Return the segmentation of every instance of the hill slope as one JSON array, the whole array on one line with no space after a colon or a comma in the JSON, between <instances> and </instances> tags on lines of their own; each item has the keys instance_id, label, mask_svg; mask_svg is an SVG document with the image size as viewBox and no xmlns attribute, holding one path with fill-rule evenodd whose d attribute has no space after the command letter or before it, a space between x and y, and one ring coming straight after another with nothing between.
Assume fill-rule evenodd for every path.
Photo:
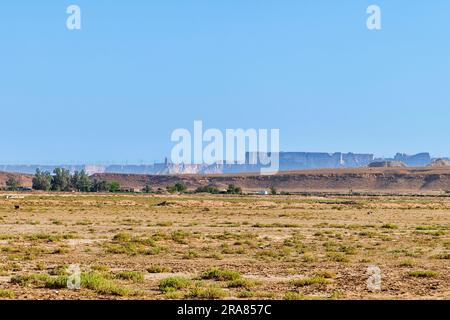
<instances>
[{"instance_id":1,"label":"hill slope","mask_svg":"<svg viewBox=\"0 0 450 320\"><path fill-rule=\"evenodd\" d=\"M184 181L190 190L198 187L213 184L223 189L229 184L234 184L240 186L247 191L256 191L275 187L280 191L298 192L313 191L342 191L347 192L351 189L355 191L378 191L401 192L444 191L450 190L450 168L446 167L432 168L427 168L369 168L347 169L329 169L282 172L271 176L265 176L254 174L198 175L143 175L121 174L95 174L93 178L109 181L118 181L122 187L131 188L141 188L148 184L155 188L168 186L180 181Z\"/></svg>"},{"instance_id":2,"label":"hill slope","mask_svg":"<svg viewBox=\"0 0 450 320\"><path fill-rule=\"evenodd\" d=\"M31 187L32 185L32 175L16 173L12 173L0 172L0 188L4 188L6 185L6 181L10 178L15 178L20 184L20 186L25 187Z\"/></svg>"}]
</instances>

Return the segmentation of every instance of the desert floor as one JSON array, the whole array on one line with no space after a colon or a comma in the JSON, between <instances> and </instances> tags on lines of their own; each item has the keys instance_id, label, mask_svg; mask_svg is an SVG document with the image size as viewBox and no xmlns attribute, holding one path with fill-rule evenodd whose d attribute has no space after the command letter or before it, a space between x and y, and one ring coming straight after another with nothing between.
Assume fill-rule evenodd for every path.
<instances>
[{"instance_id":1,"label":"desert floor","mask_svg":"<svg viewBox=\"0 0 450 320\"><path fill-rule=\"evenodd\" d=\"M353 196L248 196L204 195L63 194L41 193L17 194L12 198L3 193L0 197L0 299L7 299L301 299L450 299L450 197L390 196L369 197ZM368 288L368 284L376 284L376 269L380 270L381 286ZM76 288L68 289L68 282Z\"/></svg>"}]
</instances>

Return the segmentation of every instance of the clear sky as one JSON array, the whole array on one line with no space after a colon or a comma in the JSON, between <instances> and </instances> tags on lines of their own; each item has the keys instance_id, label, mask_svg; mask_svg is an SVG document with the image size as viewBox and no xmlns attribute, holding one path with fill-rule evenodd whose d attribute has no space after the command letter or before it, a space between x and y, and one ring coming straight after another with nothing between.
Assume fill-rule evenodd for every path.
<instances>
[{"instance_id":1,"label":"clear sky","mask_svg":"<svg viewBox=\"0 0 450 320\"><path fill-rule=\"evenodd\" d=\"M128 0L16 0L0 2L0 102L1 118L0 163L15 163L151 162L164 159L173 146L169 135L177 128L192 128L194 120L202 120L206 128L280 128L280 148L285 151L368 152L381 156L393 156L395 152L413 153L427 151L436 156L450 155L450 0L388 0L310 0ZM369 31L366 27L366 9L371 4L380 5L382 12L382 31ZM66 28L66 7L71 4L79 5L82 12L82 30L70 31Z\"/></svg>"}]
</instances>

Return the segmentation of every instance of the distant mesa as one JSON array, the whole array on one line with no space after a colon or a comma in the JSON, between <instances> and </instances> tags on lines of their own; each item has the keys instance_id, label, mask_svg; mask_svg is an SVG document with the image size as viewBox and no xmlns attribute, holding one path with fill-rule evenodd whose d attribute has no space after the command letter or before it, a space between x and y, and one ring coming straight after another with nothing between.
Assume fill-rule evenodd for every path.
<instances>
[{"instance_id":1,"label":"distant mesa","mask_svg":"<svg viewBox=\"0 0 450 320\"><path fill-rule=\"evenodd\" d=\"M107 173L130 174L170 175L187 174L228 174L251 173L260 173L262 168L267 166L259 160L267 157L267 154L255 152L246 152L244 163L236 163L223 161L212 164L200 163L202 164L173 163L168 160L160 163L146 164L116 164L100 165L96 164L76 165L22 165L18 164L14 165L0 165L0 171L21 173L26 174L34 174L37 169L52 172L57 166L68 170L72 172L85 170L88 175ZM362 168L367 167L426 167L434 163L429 153L421 153L410 155L403 153L397 153L393 158L375 158L373 154L344 153L340 152L331 153L319 152L281 152L278 154L279 162L279 171L288 171L322 169ZM442 164L448 165L446 161L435 161L435 166L442 167ZM450 160L446 158L436 160Z\"/></svg>"},{"instance_id":2,"label":"distant mesa","mask_svg":"<svg viewBox=\"0 0 450 320\"><path fill-rule=\"evenodd\" d=\"M430 165L429 163L429 167L450 167L450 161L446 159L438 158L440 159L435 159Z\"/></svg>"},{"instance_id":3,"label":"distant mesa","mask_svg":"<svg viewBox=\"0 0 450 320\"><path fill-rule=\"evenodd\" d=\"M390 160L399 161L410 167L424 167L430 164L432 160L430 154L428 153L422 152L424 153L419 153L414 155L410 155L402 153L397 153L394 158L395 159L383 159L386 160Z\"/></svg>"},{"instance_id":4,"label":"distant mesa","mask_svg":"<svg viewBox=\"0 0 450 320\"><path fill-rule=\"evenodd\" d=\"M402 168L407 167L403 162L399 161L374 161L368 165L368 167L375 168L387 168L385 167L394 168Z\"/></svg>"}]
</instances>

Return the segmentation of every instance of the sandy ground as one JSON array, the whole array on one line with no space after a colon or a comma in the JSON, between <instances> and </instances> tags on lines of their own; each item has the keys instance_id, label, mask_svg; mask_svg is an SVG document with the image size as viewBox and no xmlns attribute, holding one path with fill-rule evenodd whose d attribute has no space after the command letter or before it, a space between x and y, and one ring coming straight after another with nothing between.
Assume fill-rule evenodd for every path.
<instances>
[{"instance_id":1,"label":"sandy ground","mask_svg":"<svg viewBox=\"0 0 450 320\"><path fill-rule=\"evenodd\" d=\"M367 197L354 196L340 197L188 195L161 196L149 195L71 194L43 194L29 193L22 199L6 199L6 194L0 194L0 299L203 299L208 298L249 299L450 299L450 197L423 197L395 196ZM67 289L68 267L76 264L81 268L81 290ZM376 278L367 270L371 265L380 268L381 287L367 287ZM168 287L163 284L168 278L177 284ZM94 275L95 280L85 280Z\"/></svg>"}]
</instances>

